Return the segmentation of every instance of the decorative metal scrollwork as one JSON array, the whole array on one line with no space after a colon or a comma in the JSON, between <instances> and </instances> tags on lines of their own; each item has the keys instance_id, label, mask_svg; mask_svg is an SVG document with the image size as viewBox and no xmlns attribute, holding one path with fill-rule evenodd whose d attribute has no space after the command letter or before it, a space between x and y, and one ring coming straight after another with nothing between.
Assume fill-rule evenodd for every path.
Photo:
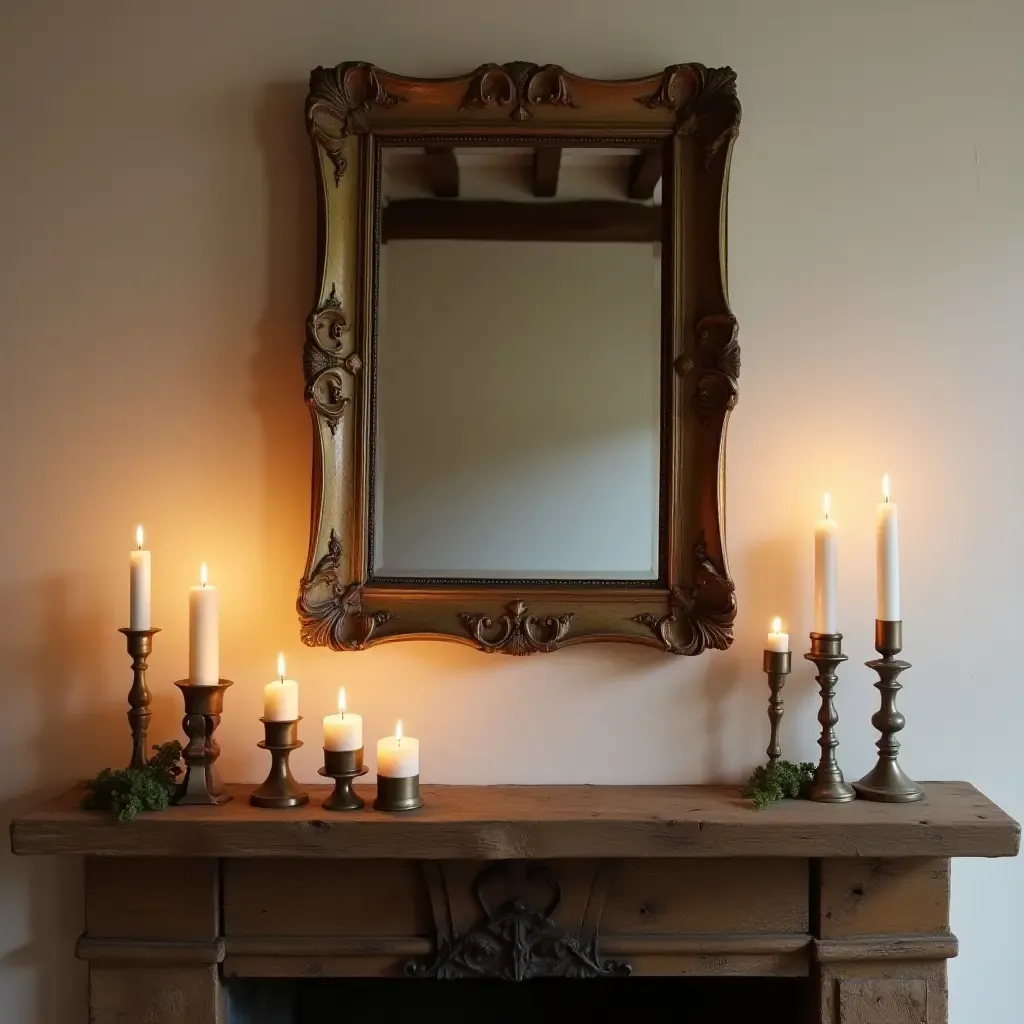
<instances>
[{"instance_id":1,"label":"decorative metal scrollwork","mask_svg":"<svg viewBox=\"0 0 1024 1024\"><path fill-rule=\"evenodd\" d=\"M449 941L439 936L435 960L426 963L413 961L406 965L406 972L410 977L447 979L470 978L518 981L546 978L628 977L632 969L628 964L599 958L595 942L585 943L578 937L565 932L555 924L553 917L561 901L561 886L551 872L542 865L533 865L527 872L527 881L548 885L552 896L544 910L531 909L518 899L511 899L492 909L483 896L484 886L497 877L507 874L507 865L499 862L479 874L473 884L473 893L483 913L478 925Z\"/></svg>"},{"instance_id":2,"label":"decorative metal scrollwork","mask_svg":"<svg viewBox=\"0 0 1024 1024\"><path fill-rule=\"evenodd\" d=\"M669 653L688 656L699 654L709 648L726 650L733 640L733 627L737 611L734 583L708 559L703 532L693 548L696 567L694 586L688 589L673 586L670 599L672 610L668 615L659 617L647 612L634 616L632 620L646 626L656 633Z\"/></svg>"},{"instance_id":3,"label":"decorative metal scrollwork","mask_svg":"<svg viewBox=\"0 0 1024 1024\"><path fill-rule=\"evenodd\" d=\"M374 65L364 62L346 62L332 68L317 67L311 73L306 108L306 123L311 138L322 147L333 164L335 185L339 184L347 168L347 161L344 154L345 141L351 132L368 132L367 116L375 105L391 107L406 98L388 92L381 83L378 70Z\"/></svg>"},{"instance_id":4,"label":"decorative metal scrollwork","mask_svg":"<svg viewBox=\"0 0 1024 1024\"><path fill-rule=\"evenodd\" d=\"M309 646L328 646L335 650L359 650L364 648L378 628L396 617L391 612L381 610L368 614L363 613L361 605L362 582L345 584L339 581L339 570L342 554L342 544L332 529L327 553L320 559L312 573L301 581L297 608L300 619L302 641Z\"/></svg>"},{"instance_id":5,"label":"decorative metal scrollwork","mask_svg":"<svg viewBox=\"0 0 1024 1024\"><path fill-rule=\"evenodd\" d=\"M519 656L555 650L569 631L574 612L558 616L538 617L527 615L528 607L524 601L517 601L508 606L508 612L501 617L497 626L487 614L463 612L459 615L482 650L488 653L496 652ZM495 628L498 635L489 636Z\"/></svg>"},{"instance_id":6,"label":"decorative metal scrollwork","mask_svg":"<svg viewBox=\"0 0 1024 1024\"><path fill-rule=\"evenodd\" d=\"M658 89L653 93L636 98L637 102L649 108L664 107L677 112L676 133L682 135L696 135L704 142L704 167L708 168L721 148L729 141L738 136L742 112L736 89L736 72L730 67L710 68L698 63L671 65L663 71Z\"/></svg>"},{"instance_id":7,"label":"decorative metal scrollwork","mask_svg":"<svg viewBox=\"0 0 1024 1024\"><path fill-rule=\"evenodd\" d=\"M492 63L481 65L474 73L460 108L514 104L509 118L519 121L529 120L532 116L529 108L531 104L546 104L557 106L577 107L570 88L566 72L559 66L551 64L541 66L530 62L515 61L500 65Z\"/></svg>"},{"instance_id":8,"label":"decorative metal scrollwork","mask_svg":"<svg viewBox=\"0 0 1024 1024\"><path fill-rule=\"evenodd\" d=\"M307 323L307 338L303 354L303 364L306 383L306 402L324 416L332 434L336 433L343 416L351 401L345 393L348 388L345 376L353 377L361 371L363 363L358 353L353 351L342 357L341 352L350 328L333 284L330 295L309 317Z\"/></svg>"}]
</instances>

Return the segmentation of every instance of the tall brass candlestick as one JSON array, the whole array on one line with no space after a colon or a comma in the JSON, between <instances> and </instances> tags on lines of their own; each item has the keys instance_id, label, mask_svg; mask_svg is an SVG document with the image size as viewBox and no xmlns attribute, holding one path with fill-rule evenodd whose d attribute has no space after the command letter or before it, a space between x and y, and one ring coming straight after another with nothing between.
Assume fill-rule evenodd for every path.
<instances>
[{"instance_id":1,"label":"tall brass candlestick","mask_svg":"<svg viewBox=\"0 0 1024 1024\"><path fill-rule=\"evenodd\" d=\"M175 802L184 805L219 805L231 799L221 781L215 765L220 753L220 747L214 737L223 709L224 693L233 683L222 678L217 684L207 685L192 684L190 680L179 680L174 684L181 690L185 705L183 727L189 741L182 755L186 765L185 775L179 787Z\"/></svg>"},{"instance_id":2,"label":"tall brass candlestick","mask_svg":"<svg viewBox=\"0 0 1024 1024\"><path fill-rule=\"evenodd\" d=\"M143 768L147 763L147 740L148 726L151 715L149 708L151 696L146 683L147 660L152 648L152 637L161 630L157 628L138 630L125 627L119 630L127 638L127 652L132 658L133 682L128 697L129 708L127 715L132 735L133 747L129 768Z\"/></svg>"},{"instance_id":3,"label":"tall brass candlestick","mask_svg":"<svg viewBox=\"0 0 1024 1024\"><path fill-rule=\"evenodd\" d=\"M902 621L875 620L875 648L883 657L865 663L879 674L879 681L874 684L881 694L881 707L872 717L871 722L881 735L876 744L879 754L875 767L854 785L856 792L865 799L883 802L913 802L923 798L924 790L903 772L897 761L900 744L895 735L905 727L905 718L895 707L896 696L903 686L896 679L911 664L895 659L902 649Z\"/></svg>"},{"instance_id":4,"label":"tall brass candlestick","mask_svg":"<svg viewBox=\"0 0 1024 1024\"><path fill-rule=\"evenodd\" d=\"M841 649L842 634L834 633L821 634L811 632L811 651L803 656L816 664L818 671L816 678L820 688L821 706L817 717L822 730L818 743L822 752L808 796L811 800L833 803L844 803L855 799L856 794L853 788L846 782L837 762L835 752L838 742L834 729L839 720L834 704L835 689L838 681L836 671L838 665L847 660Z\"/></svg>"},{"instance_id":5,"label":"tall brass candlestick","mask_svg":"<svg viewBox=\"0 0 1024 1024\"><path fill-rule=\"evenodd\" d=\"M784 709L781 693L787 676L791 670L791 653L787 651L782 652L778 651L764 650L763 668L768 677L771 695L768 706L768 714L771 729L769 745L766 752L770 764L781 759L780 727Z\"/></svg>"}]
</instances>

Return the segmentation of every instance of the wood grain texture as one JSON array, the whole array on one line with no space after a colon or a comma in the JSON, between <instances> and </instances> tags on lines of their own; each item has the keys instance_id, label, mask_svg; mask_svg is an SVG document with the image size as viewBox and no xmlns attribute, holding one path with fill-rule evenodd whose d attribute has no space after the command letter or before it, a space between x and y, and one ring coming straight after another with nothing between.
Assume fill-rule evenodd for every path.
<instances>
[{"instance_id":1,"label":"wood grain texture","mask_svg":"<svg viewBox=\"0 0 1024 1024\"><path fill-rule=\"evenodd\" d=\"M948 1024L948 1005L946 960L914 962L900 961L820 966L817 977L817 998L811 1018L812 1024Z\"/></svg>"},{"instance_id":2,"label":"wood grain texture","mask_svg":"<svg viewBox=\"0 0 1024 1024\"><path fill-rule=\"evenodd\" d=\"M188 859L146 858L130 861L88 857L85 866L86 925L90 939L151 939L163 942L213 942L219 935L219 866L213 859Z\"/></svg>"},{"instance_id":3,"label":"wood grain texture","mask_svg":"<svg viewBox=\"0 0 1024 1024\"><path fill-rule=\"evenodd\" d=\"M843 963L866 962L876 960L890 961L899 959L908 960L930 960L949 959L958 955L958 940L952 934L931 936L897 935L841 940L813 940L813 958L820 963Z\"/></svg>"},{"instance_id":4,"label":"wood grain texture","mask_svg":"<svg viewBox=\"0 0 1024 1024\"><path fill-rule=\"evenodd\" d=\"M318 862L230 859L223 862L224 908L224 934L228 936L326 936L339 937L396 936L433 936L433 920L425 886L417 863L410 860L351 860L342 865L328 861Z\"/></svg>"},{"instance_id":5,"label":"wood grain texture","mask_svg":"<svg viewBox=\"0 0 1024 1024\"><path fill-rule=\"evenodd\" d=\"M616 866L601 920L601 932L607 935L694 934L781 932L806 933L808 929L808 862L801 859L763 859L703 860L684 863L662 860L624 860Z\"/></svg>"},{"instance_id":6,"label":"wood grain texture","mask_svg":"<svg viewBox=\"0 0 1024 1024\"><path fill-rule=\"evenodd\" d=\"M169 968L126 968L91 965L89 975L89 1024L225 1024L226 1014L216 965Z\"/></svg>"},{"instance_id":7,"label":"wood grain texture","mask_svg":"<svg viewBox=\"0 0 1024 1024\"><path fill-rule=\"evenodd\" d=\"M928 986L924 980L876 980L842 982L839 988L839 1024L926 1024L928 1010Z\"/></svg>"},{"instance_id":8,"label":"wood grain texture","mask_svg":"<svg viewBox=\"0 0 1024 1024\"><path fill-rule=\"evenodd\" d=\"M948 859L882 859L862 858L824 861L820 867L820 919L817 934L824 939L841 937L899 935L935 935L948 934L950 883L950 868Z\"/></svg>"},{"instance_id":9,"label":"wood grain texture","mask_svg":"<svg viewBox=\"0 0 1024 1024\"><path fill-rule=\"evenodd\" d=\"M410 814L388 815L369 809L340 816L319 807L326 790L315 787L308 807L270 813L248 805L249 786L228 787L237 799L221 807L175 807L120 825L107 814L80 810L81 789L72 790L12 822L12 849L19 854L98 854L134 857L292 857L502 860L520 858L595 857L776 857L807 858L1015 856L1019 849L1020 826L966 782L927 783L925 801L911 805L891 805L861 801L841 806L789 800L758 813L730 787L520 787L423 786L427 806Z\"/></svg>"}]
</instances>

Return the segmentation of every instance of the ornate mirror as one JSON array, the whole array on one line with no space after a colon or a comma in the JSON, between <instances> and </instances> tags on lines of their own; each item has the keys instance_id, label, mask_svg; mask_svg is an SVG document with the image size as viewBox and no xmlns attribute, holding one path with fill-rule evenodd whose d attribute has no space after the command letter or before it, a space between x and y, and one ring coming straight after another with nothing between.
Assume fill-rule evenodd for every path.
<instances>
[{"instance_id":1,"label":"ornate mirror","mask_svg":"<svg viewBox=\"0 0 1024 1024\"><path fill-rule=\"evenodd\" d=\"M726 423L737 394L739 351L726 288L725 229L729 158L740 116L733 71L684 63L649 77L622 81L587 80L548 64L485 65L463 77L434 80L399 77L362 62L313 71L305 115L315 157L320 211L318 296L307 326L303 369L315 436L311 537L298 603L304 642L348 651L395 639L451 638L493 653L530 654L592 640L629 640L685 655L730 645L736 605L725 554L723 469Z\"/></svg>"}]
</instances>

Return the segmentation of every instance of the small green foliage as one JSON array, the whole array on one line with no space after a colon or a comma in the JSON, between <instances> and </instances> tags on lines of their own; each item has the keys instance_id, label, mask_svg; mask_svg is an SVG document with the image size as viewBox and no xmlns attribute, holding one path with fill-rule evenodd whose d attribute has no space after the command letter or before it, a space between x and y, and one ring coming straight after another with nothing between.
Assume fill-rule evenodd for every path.
<instances>
[{"instance_id":1,"label":"small green foliage","mask_svg":"<svg viewBox=\"0 0 1024 1024\"><path fill-rule=\"evenodd\" d=\"M112 810L120 822L130 822L140 811L164 809L168 806L177 784L176 780L181 771L179 763L183 747L176 740L153 747L155 752L146 766L140 769L104 769L86 784L90 791L83 800L83 809Z\"/></svg>"},{"instance_id":2,"label":"small green foliage","mask_svg":"<svg viewBox=\"0 0 1024 1024\"><path fill-rule=\"evenodd\" d=\"M761 810L780 799L801 797L805 795L814 777L815 767L812 763L796 763L784 760L779 760L756 768L741 792L742 796L753 801L755 809Z\"/></svg>"}]
</instances>

